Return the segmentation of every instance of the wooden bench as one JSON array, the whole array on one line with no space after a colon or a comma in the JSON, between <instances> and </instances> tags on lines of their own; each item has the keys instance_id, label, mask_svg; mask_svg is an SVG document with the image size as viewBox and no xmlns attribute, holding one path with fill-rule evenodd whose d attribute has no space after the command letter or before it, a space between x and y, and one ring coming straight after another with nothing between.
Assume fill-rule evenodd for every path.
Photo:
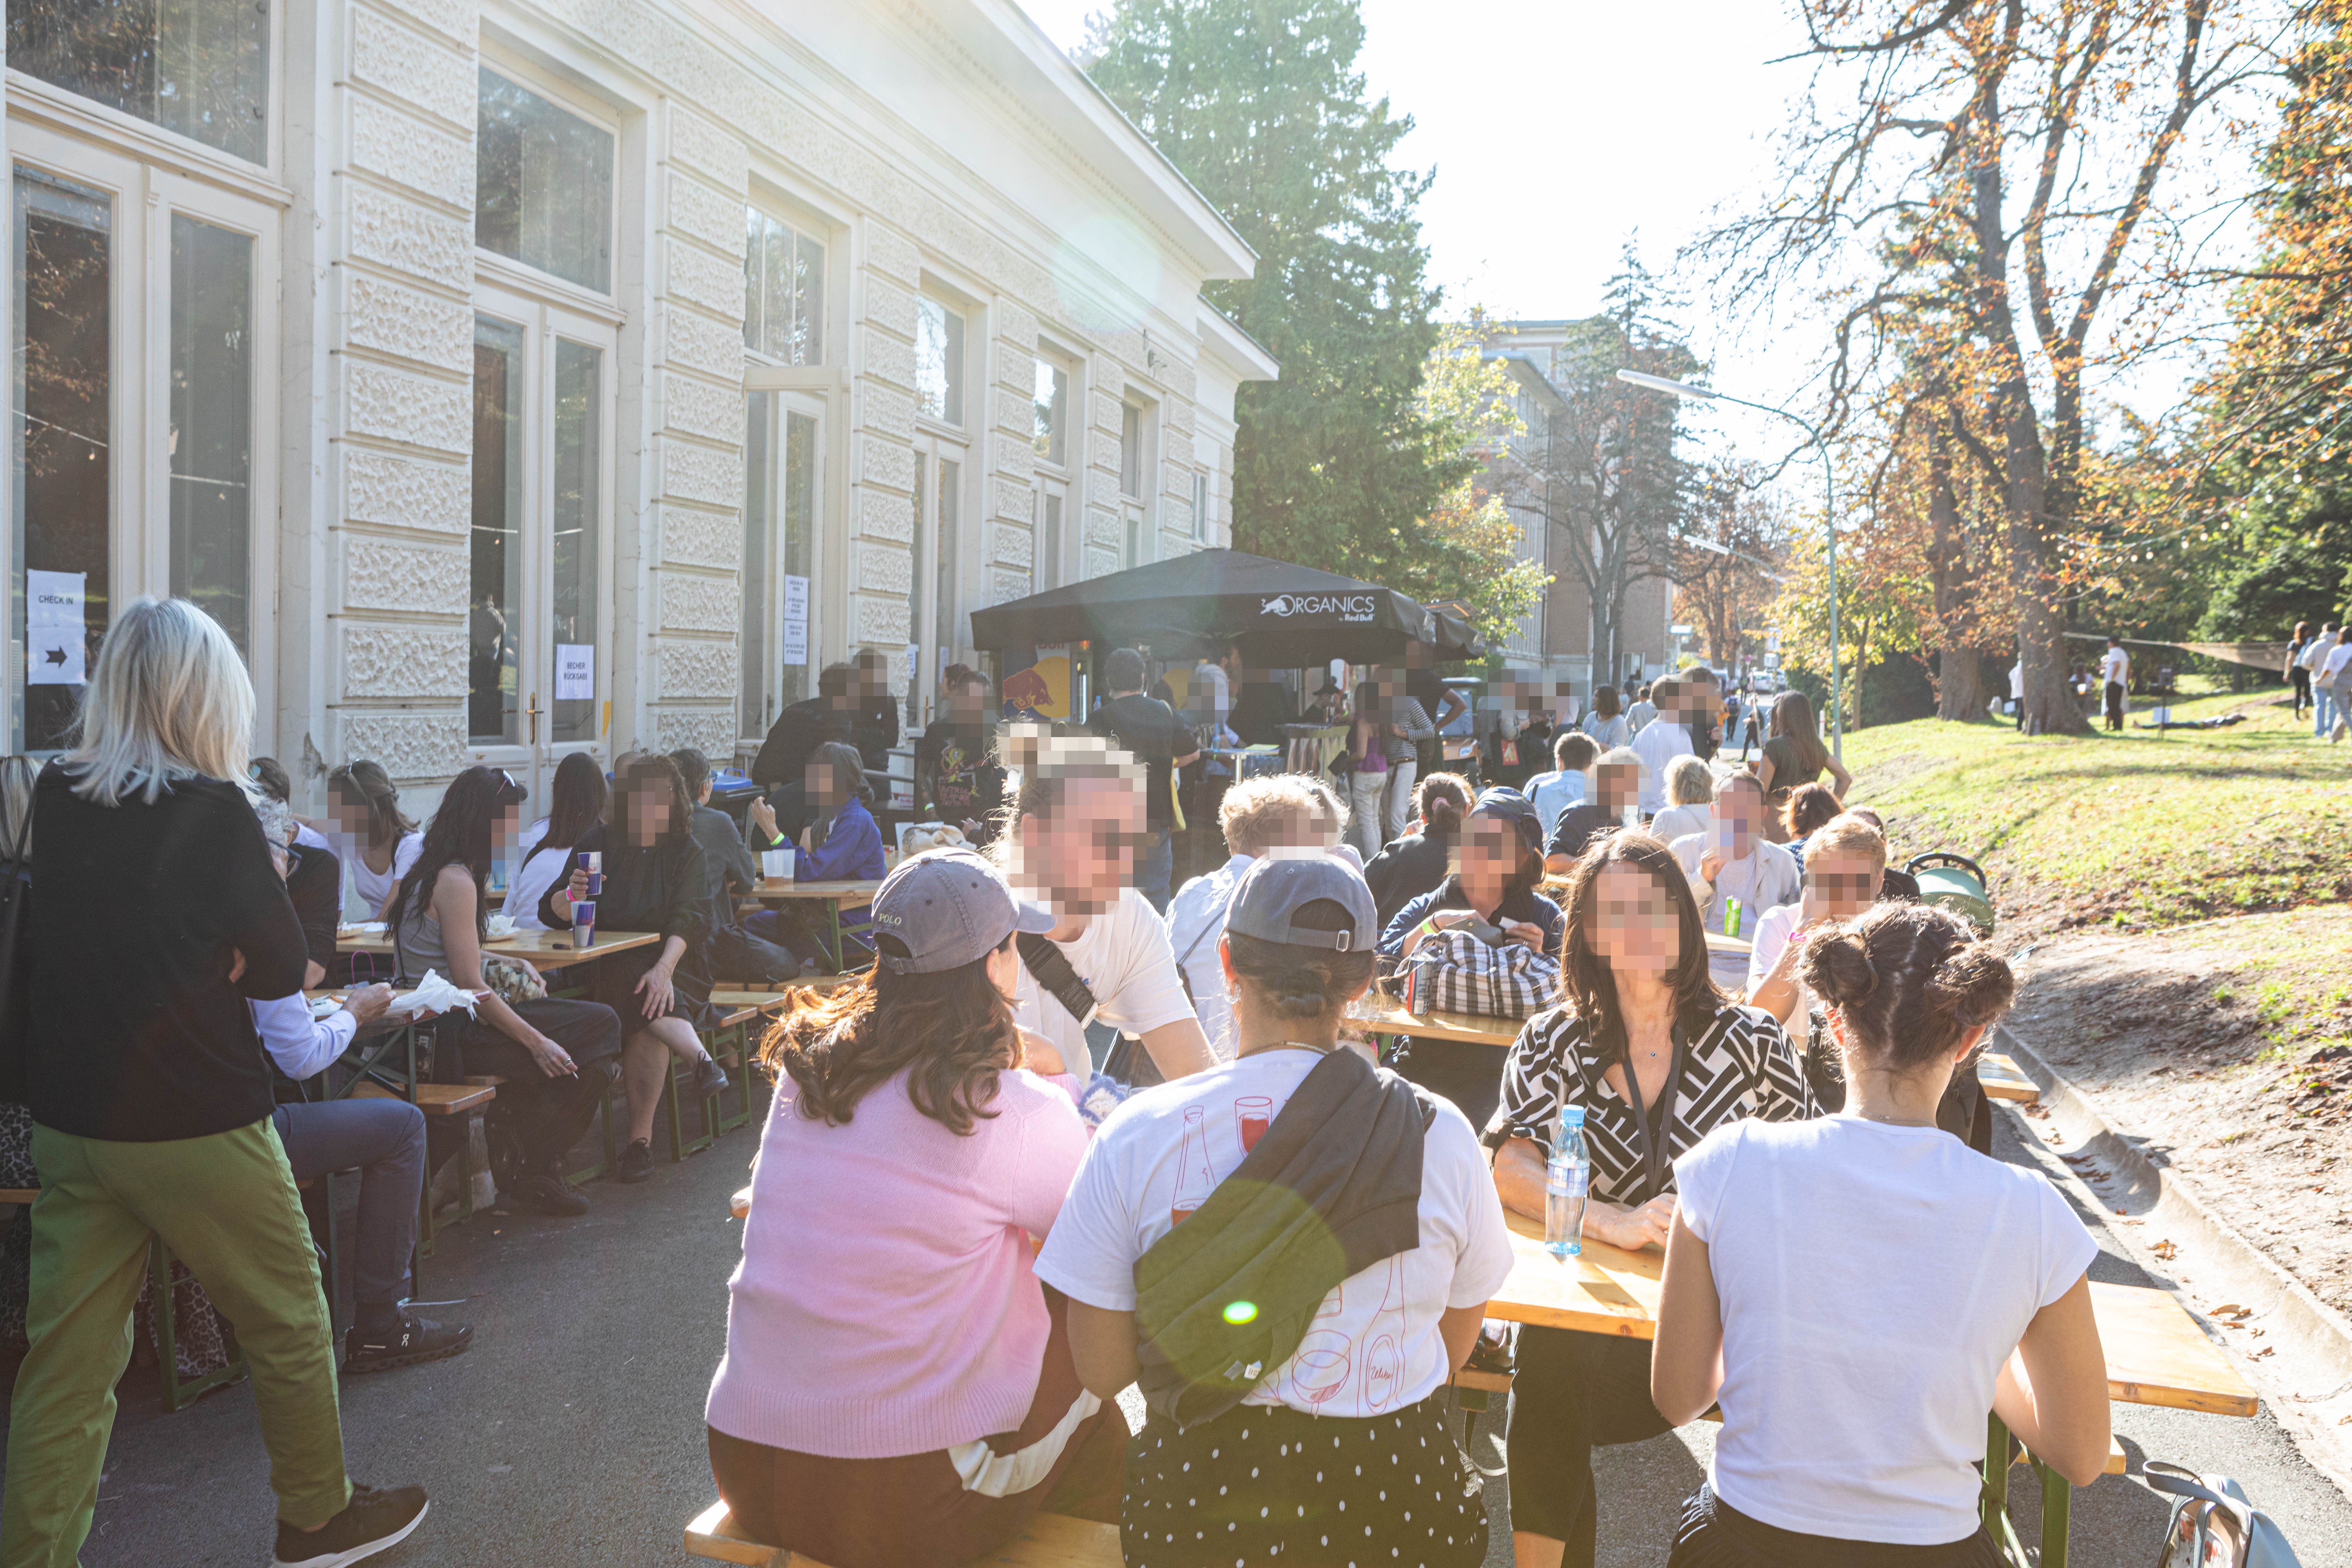
<instances>
[{"instance_id":1,"label":"wooden bench","mask_svg":"<svg viewBox=\"0 0 2352 1568\"><path fill-rule=\"evenodd\" d=\"M462 1123L457 1150L459 1165L459 1194L457 1204L456 1223L472 1218L474 1177L471 1129L462 1125L481 1113L481 1110L498 1097L497 1081L470 1079L459 1084L421 1083L413 1086L414 1100L372 1080L358 1082L351 1089L349 1098L409 1100L428 1119L455 1118ZM418 1257L430 1257L438 1226L432 1197L432 1184L429 1169L420 1194L420 1225L416 1246Z\"/></svg>"},{"instance_id":2,"label":"wooden bench","mask_svg":"<svg viewBox=\"0 0 2352 1568\"><path fill-rule=\"evenodd\" d=\"M972 1560L975 1564L1011 1568L1118 1568L1122 1561L1118 1526L1040 1512L1013 1540ZM689 1556L756 1568L826 1568L807 1555L757 1542L737 1531L723 1501L714 1502L685 1528L684 1543Z\"/></svg>"},{"instance_id":3,"label":"wooden bench","mask_svg":"<svg viewBox=\"0 0 2352 1568\"><path fill-rule=\"evenodd\" d=\"M2003 1054L1988 1052L1979 1056L1976 1068L1979 1084L1988 1098L2030 1104L2038 1102L2041 1096L2039 1086L2022 1071L2012 1058Z\"/></svg>"}]
</instances>

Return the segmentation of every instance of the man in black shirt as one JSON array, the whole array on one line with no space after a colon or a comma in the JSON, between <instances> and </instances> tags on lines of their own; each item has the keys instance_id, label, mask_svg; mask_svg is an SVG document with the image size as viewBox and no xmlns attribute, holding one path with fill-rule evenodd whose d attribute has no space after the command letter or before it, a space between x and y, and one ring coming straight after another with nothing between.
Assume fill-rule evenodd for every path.
<instances>
[{"instance_id":1,"label":"man in black shirt","mask_svg":"<svg viewBox=\"0 0 2352 1568\"><path fill-rule=\"evenodd\" d=\"M752 782L767 787L783 841L793 840L814 816L805 803L803 782L806 763L819 744L852 741L855 673L847 664L835 663L820 671L819 696L790 705L777 717L750 770Z\"/></svg>"},{"instance_id":2,"label":"man in black shirt","mask_svg":"<svg viewBox=\"0 0 2352 1568\"><path fill-rule=\"evenodd\" d=\"M899 705L890 693L887 657L869 647L856 654L852 683L851 742L860 752L862 766L877 781L888 777L888 752L898 744L900 731ZM917 694L909 682L909 713Z\"/></svg>"},{"instance_id":3,"label":"man in black shirt","mask_svg":"<svg viewBox=\"0 0 2352 1568\"><path fill-rule=\"evenodd\" d=\"M914 797L917 816L930 812L940 821L958 826L974 844L984 844L993 836L1003 796L1005 771L997 762L993 726L990 722L992 685L985 674L961 666L948 689L949 710L927 728L916 745L914 756Z\"/></svg>"},{"instance_id":4,"label":"man in black shirt","mask_svg":"<svg viewBox=\"0 0 2352 1568\"><path fill-rule=\"evenodd\" d=\"M1130 647L1113 650L1106 660L1104 679L1110 695L1089 723L1091 732L1114 741L1147 767L1146 825L1151 841L1135 856L1135 886L1164 916L1171 894L1174 808L1171 778L1172 769L1187 765L1199 754L1197 742L1167 704L1143 695L1147 671L1141 655Z\"/></svg>"}]
</instances>

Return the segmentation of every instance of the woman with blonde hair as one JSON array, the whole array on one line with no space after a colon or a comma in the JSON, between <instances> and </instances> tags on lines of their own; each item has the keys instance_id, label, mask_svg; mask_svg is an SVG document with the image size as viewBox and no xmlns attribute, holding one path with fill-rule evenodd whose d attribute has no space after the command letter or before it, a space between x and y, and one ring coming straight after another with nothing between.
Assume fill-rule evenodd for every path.
<instances>
[{"instance_id":1,"label":"woman with blonde hair","mask_svg":"<svg viewBox=\"0 0 2352 1568\"><path fill-rule=\"evenodd\" d=\"M247 1003L298 993L307 962L303 935L245 791L255 694L227 634L190 602L142 598L124 608L93 659L73 751L43 770L35 790L34 856L70 872L46 882L33 935L27 1078L41 1194L33 1206L29 1347L14 1385L5 1499L0 1499L0 1561L69 1564L89 1531L151 1234L188 1264L235 1330L247 1362L278 1507L278 1564L352 1563L407 1535L427 1507L423 1489L355 1488L345 1474L331 1333L311 1237L272 1117L269 1074Z\"/></svg>"},{"instance_id":2,"label":"woman with blonde hair","mask_svg":"<svg viewBox=\"0 0 2352 1568\"><path fill-rule=\"evenodd\" d=\"M1675 758L1666 767L1665 784L1669 804L1658 813L1648 828L1654 837L1669 845L1684 836L1707 833L1715 825L1713 806L1715 786L1713 775L1706 763L1694 754Z\"/></svg>"}]
</instances>

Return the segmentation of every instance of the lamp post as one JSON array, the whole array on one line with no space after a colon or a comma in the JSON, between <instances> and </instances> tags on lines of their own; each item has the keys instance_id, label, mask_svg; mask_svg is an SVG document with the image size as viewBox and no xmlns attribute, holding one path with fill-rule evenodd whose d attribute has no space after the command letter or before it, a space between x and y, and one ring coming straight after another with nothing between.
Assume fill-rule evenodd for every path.
<instances>
[{"instance_id":1,"label":"lamp post","mask_svg":"<svg viewBox=\"0 0 2352 1568\"><path fill-rule=\"evenodd\" d=\"M1842 659L1839 647L1833 472L1826 442L1813 424L1785 409L1749 401L1683 382L1622 367L1615 373L1619 381L1680 398L1731 404L1777 415L1803 427L1819 449L1824 468L1830 598L1830 637L1832 664L1832 720L1833 753L1842 763L1843 711L1842 690Z\"/></svg>"}]
</instances>

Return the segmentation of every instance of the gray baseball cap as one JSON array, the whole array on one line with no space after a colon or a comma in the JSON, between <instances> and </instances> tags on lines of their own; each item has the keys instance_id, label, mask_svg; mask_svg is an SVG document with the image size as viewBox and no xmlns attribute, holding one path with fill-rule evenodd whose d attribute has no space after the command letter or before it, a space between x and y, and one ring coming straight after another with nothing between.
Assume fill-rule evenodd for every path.
<instances>
[{"instance_id":1,"label":"gray baseball cap","mask_svg":"<svg viewBox=\"0 0 2352 1568\"><path fill-rule=\"evenodd\" d=\"M1274 855L1259 859L1245 871L1234 892L1225 925L1226 931L1276 942L1351 952L1371 952L1380 934L1376 904L1360 870L1338 856L1317 852L1293 855ZM1292 923L1293 913L1308 903L1326 899L1348 910L1351 929L1336 931L1295 928Z\"/></svg>"},{"instance_id":2,"label":"gray baseball cap","mask_svg":"<svg viewBox=\"0 0 2352 1568\"><path fill-rule=\"evenodd\" d=\"M877 962L898 973L943 973L975 962L997 948L1015 931L1041 934L1052 930L1057 920L1049 910L1017 900L1000 869L970 848L949 847L926 851L899 863L882 882L870 906L874 934L894 938L908 951L904 958L880 949Z\"/></svg>"}]
</instances>

